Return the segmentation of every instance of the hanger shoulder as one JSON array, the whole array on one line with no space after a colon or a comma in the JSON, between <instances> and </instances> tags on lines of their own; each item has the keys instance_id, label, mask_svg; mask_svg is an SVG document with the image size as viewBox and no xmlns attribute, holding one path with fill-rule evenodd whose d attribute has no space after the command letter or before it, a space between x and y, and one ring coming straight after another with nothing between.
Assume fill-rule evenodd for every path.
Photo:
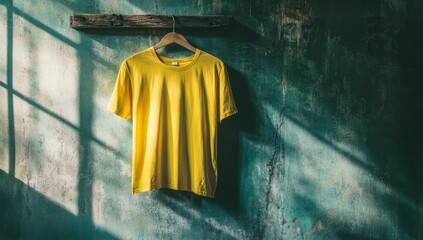
<instances>
[{"instance_id":1,"label":"hanger shoulder","mask_svg":"<svg viewBox=\"0 0 423 240\"><path fill-rule=\"evenodd\" d=\"M196 48L192 46L189 42L178 37L175 37L175 38L174 42L183 47L193 52L197 51L196 50Z\"/></svg>"},{"instance_id":2,"label":"hanger shoulder","mask_svg":"<svg viewBox=\"0 0 423 240\"><path fill-rule=\"evenodd\" d=\"M196 50L196 48L191 45L186 39L183 35L175 32L169 32L161 39L159 43L153 46L154 49L156 50L172 43L175 43L193 52L197 51Z\"/></svg>"},{"instance_id":3,"label":"hanger shoulder","mask_svg":"<svg viewBox=\"0 0 423 240\"><path fill-rule=\"evenodd\" d=\"M181 38L186 41L186 40L181 34L175 33L170 32L165 35L164 36L156 46L160 46L161 47L169 44L175 42L176 38Z\"/></svg>"},{"instance_id":4,"label":"hanger shoulder","mask_svg":"<svg viewBox=\"0 0 423 240\"><path fill-rule=\"evenodd\" d=\"M179 38L185 41L187 41L185 37L181 34L176 32L172 32L174 33L169 33L169 34L174 36L175 37Z\"/></svg>"}]
</instances>

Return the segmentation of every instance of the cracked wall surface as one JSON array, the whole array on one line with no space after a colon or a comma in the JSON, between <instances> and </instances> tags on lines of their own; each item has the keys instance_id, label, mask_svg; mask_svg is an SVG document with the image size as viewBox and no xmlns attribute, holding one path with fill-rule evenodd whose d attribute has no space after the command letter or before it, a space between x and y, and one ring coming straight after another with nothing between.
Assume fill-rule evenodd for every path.
<instances>
[{"instance_id":1,"label":"cracked wall surface","mask_svg":"<svg viewBox=\"0 0 423 240\"><path fill-rule=\"evenodd\" d=\"M422 2L417 0L337 1L333 0L239 1L201 0L185 3L165 0L143 1L136 0L114 1L42 1L0 0L0 108L0 239L314 239L423 239L423 155L419 144L423 134L423 63ZM69 27L69 16L73 13L106 13L200 15L222 14L234 16L230 26L212 29L178 29L193 45L222 59L227 66L234 96L239 112L219 125L218 156L219 180L215 199L204 198L185 192L160 190L134 195L130 192L132 137L131 121L123 121L106 110L120 64L126 57L157 43L170 29L107 30L75 30ZM186 56L191 53L176 46L158 50L170 57Z\"/></svg>"}]
</instances>

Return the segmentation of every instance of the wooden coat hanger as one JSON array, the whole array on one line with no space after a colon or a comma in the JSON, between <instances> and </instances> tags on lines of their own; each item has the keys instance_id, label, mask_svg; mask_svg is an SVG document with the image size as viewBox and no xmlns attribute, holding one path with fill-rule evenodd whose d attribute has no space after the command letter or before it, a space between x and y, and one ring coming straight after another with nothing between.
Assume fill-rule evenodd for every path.
<instances>
[{"instance_id":1,"label":"wooden coat hanger","mask_svg":"<svg viewBox=\"0 0 423 240\"><path fill-rule=\"evenodd\" d=\"M178 33L175 32L175 19L173 15L172 14L173 24L173 32L170 32L165 35L160 41L160 42L153 46L154 50L156 50L172 43L175 43L193 52L197 51L196 50L196 48L190 44L182 34Z\"/></svg>"}]
</instances>

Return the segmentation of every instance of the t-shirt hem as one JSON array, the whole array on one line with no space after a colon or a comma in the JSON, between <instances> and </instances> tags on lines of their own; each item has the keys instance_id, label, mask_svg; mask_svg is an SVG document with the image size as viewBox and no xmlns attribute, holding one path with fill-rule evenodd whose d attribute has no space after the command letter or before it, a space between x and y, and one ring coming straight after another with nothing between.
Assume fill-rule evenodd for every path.
<instances>
[{"instance_id":1,"label":"t-shirt hem","mask_svg":"<svg viewBox=\"0 0 423 240\"><path fill-rule=\"evenodd\" d=\"M151 186L148 188L136 188L132 190L132 194L136 194L149 191L156 190L164 188L175 190L179 190L191 192L201 196L212 198L214 198L214 193L208 193L204 191L201 191L190 189L190 187L184 186L176 186L168 185L164 185L162 186Z\"/></svg>"}]
</instances>

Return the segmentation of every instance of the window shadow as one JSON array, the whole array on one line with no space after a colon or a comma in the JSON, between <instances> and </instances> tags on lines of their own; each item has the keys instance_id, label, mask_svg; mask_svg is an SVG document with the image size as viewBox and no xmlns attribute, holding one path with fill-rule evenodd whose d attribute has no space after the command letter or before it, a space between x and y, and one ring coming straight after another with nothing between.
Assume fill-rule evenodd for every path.
<instances>
[{"instance_id":1,"label":"window shadow","mask_svg":"<svg viewBox=\"0 0 423 240\"><path fill-rule=\"evenodd\" d=\"M92 222L85 222L83 228L81 225L80 217L72 214L62 207L53 202L24 183L1 170L0 171L0 212L2 213L0 216L0 235L2 239L87 239L86 232L90 232L90 239L100 239L111 240L119 238L93 224ZM28 217L22 218L22 210L30 213ZM25 231L21 231L21 226L25 228Z\"/></svg>"},{"instance_id":2,"label":"window shadow","mask_svg":"<svg viewBox=\"0 0 423 240\"><path fill-rule=\"evenodd\" d=\"M15 173L15 169L16 147L15 132L14 121L15 123L14 115L13 92L13 58L12 60L13 54L13 13L10 9L14 6L13 5L12 1L7 1L6 5L5 3L7 14L7 37L6 41L7 46L6 61L7 66L6 69L7 84L6 89L7 89L8 113L8 122L9 144L9 174L14 177Z\"/></svg>"},{"instance_id":3,"label":"window shadow","mask_svg":"<svg viewBox=\"0 0 423 240\"><path fill-rule=\"evenodd\" d=\"M102 230L94 225L93 220L93 163L91 144L95 143L119 156L123 155L92 135L94 82L92 72L94 65L93 60L107 66L107 62L91 56L92 45L89 37L81 36L81 43L75 43L50 27L42 23L13 5L13 1L8 1L5 5L7 13L7 79L6 83L0 81L0 86L7 90L7 96L9 139L9 170L8 175L2 171L0 175L0 189L1 193L0 202L2 222L8 223L0 227L0 236L8 239L37 238L42 239L48 236L52 238L77 239L91 238L108 239L116 239L118 238ZM47 114L64 125L79 133L79 143L78 148L79 158L77 180L77 200L78 216L73 215L65 209L54 203L19 180L15 178L16 153L15 126L14 97L18 97L36 109ZM79 71L80 75L78 84L80 123L79 127L38 103L30 97L25 96L14 89L13 84L14 80L13 71L13 47L14 24L13 19L14 15L21 17L36 27L44 31L58 40L76 49L80 67ZM25 212L25 218L21 214ZM26 218L29 213L29 219Z\"/></svg>"},{"instance_id":4,"label":"window shadow","mask_svg":"<svg viewBox=\"0 0 423 240\"><path fill-rule=\"evenodd\" d=\"M334 151L393 191L393 196L381 191L372 192L373 201L394 213L402 232L418 239L422 236L422 196L421 185L423 176L420 145L423 117L422 80L422 33L415 31L423 27L413 8L418 9L417 3L410 1L404 21L390 22L399 35L387 36L382 30L384 23L372 15L367 19L361 14L369 9L371 13L378 12L381 3L361 0L349 3L328 0L311 2L311 8L320 13L315 20L303 25L300 41L294 33L296 26L285 26L284 34L290 33L283 46L261 36L235 20L227 27L212 29L176 30L190 34L200 49L212 49L216 56L227 56L227 65L235 99L239 112L219 125L218 153L219 181L215 198L210 200L187 193L161 190L148 195L183 218L192 220L197 225L203 224L208 216L234 218L240 225L229 222L226 228L238 226L256 238L263 238L267 227L274 231L283 226L271 226L272 217L282 211L285 217L289 209L280 209L268 207L281 199L272 199L272 187L278 190L285 189L284 182L274 180L276 171L285 170L285 150L297 152L296 146L289 145L290 139L281 140L280 128L284 122L275 122L272 116L267 115L269 109L315 138L311 144L323 143L326 150ZM94 82L93 70L95 60L108 67L115 65L92 55L93 43L107 35L114 36L163 35L170 30L84 30L81 34L81 43L74 42L20 10L13 7L12 1L8 1L7 10L8 25L7 50L7 84L0 83L7 90L9 130L9 175L0 170L0 206L1 218L0 235L12 238L41 238L47 234L53 238L83 238L116 239L113 235L95 226L93 222L93 142L109 149L108 145L92 136ZM78 208L80 216L75 216L15 178L15 120L13 100L14 96L19 98L76 131L79 139L78 194ZM14 90L13 85L13 13L22 17L59 40L77 50L80 65L78 86L80 122L80 128ZM318 224L320 216L327 216L326 209L318 203L323 200L310 197L310 192L317 193L325 188L310 179L296 175L300 180L300 187L311 190L305 195L287 192L307 210L300 212ZM329 228L324 234L344 239L372 239L372 233L384 231L383 227L369 232L364 228L351 229L352 220L328 217L320 220ZM280 83L280 69L271 70L279 67L288 68L287 113L277 94L282 94ZM336 145L336 141L345 141L355 147L368 149L365 156L372 162L363 162L353 154ZM217 234L221 225L208 223L200 231L215 231L213 237L238 238L229 231ZM22 233L21 228L27 220L22 217L22 211L29 211L32 219L44 219L37 225L27 225L31 229ZM334 127L352 130L364 142L357 146ZM254 161L259 163L260 176L251 180L242 179ZM391 85L385 81L395 80L389 73L396 71L385 58L392 59L399 69L400 83ZM253 150L241 147L244 135L251 135L251 142L261 150L255 156ZM385 52L386 40L392 38L399 41L397 51ZM227 52L230 47L224 47L219 38L227 40L233 46L231 54ZM243 201L255 202L252 209L242 209ZM390 97L382 99L374 90L380 88ZM201 46L201 39L210 40L216 46ZM342 74L353 77L349 79L345 89L341 78ZM251 199L241 193L243 186L251 193ZM101 42L112 49L117 46L116 42ZM298 10L296 4L287 3L294 13ZM250 55L254 57L256 62L244 59ZM342 59L343 52L354 53ZM303 16L291 16L287 15L296 21ZM323 81L315 85L321 73ZM123 154L113 149L115 154L123 158ZM335 38L332 42L325 42L330 36ZM225 210L230 217L223 215L220 209ZM241 70L235 69L234 65L245 67ZM259 188L258 195L254 195L255 188ZM33 236L20 235L34 232ZM377 75L380 70L388 73ZM48 231L56 227L55 233ZM251 76L245 76L243 69ZM379 59L371 59L375 54ZM368 20L375 24L367 25ZM33 206L42 208L28 209Z\"/></svg>"},{"instance_id":5,"label":"window shadow","mask_svg":"<svg viewBox=\"0 0 423 240\"><path fill-rule=\"evenodd\" d=\"M87 238L92 238L93 231L84 228L93 225L93 183L94 179L93 168L93 162L91 142L90 136L94 135L92 132L93 112L94 106L93 102L94 86L93 71L94 67L93 62L89 54L92 47L90 39L83 35L81 35L81 47L87 51L78 51L79 57L78 55L80 67L78 81L79 107L79 121L80 125L79 136L79 154L78 177L78 182L77 186L78 192L78 214L81 219L81 223Z\"/></svg>"},{"instance_id":6,"label":"window shadow","mask_svg":"<svg viewBox=\"0 0 423 240\"><path fill-rule=\"evenodd\" d=\"M423 87L421 79L423 66L421 59L423 34L413 30L423 28L423 23L416 13L423 8L422 3L412 2L403 8L376 1L371 3L367 1L341 2L329 0L311 2L305 9L296 9L292 12L304 10L303 14L317 13L303 25L300 47L289 39L296 25L286 26L285 47L289 83L287 93L287 110L285 118L294 126L313 136L314 141L320 145L325 145L324 154L320 154L322 162L316 163L309 161L315 171L319 171L322 164L328 169L333 169L333 165L324 165L329 152L334 151L348 161L360 174L356 174L358 186L345 187L343 182L337 182L333 179L330 186L318 182L322 177L310 178L297 174L298 185L289 192L295 194L295 198L289 203L302 219L289 224L306 224L310 221L317 224L310 228L314 235L326 234L330 237L350 239L388 239L405 238L418 239L422 238L423 195L421 189L423 178L422 153L419 146L423 135L423 97L421 93ZM369 227L350 219L342 219L345 215L326 205L317 197L313 197L313 192L320 191L335 192L339 195L328 198L336 204L342 203L340 197L349 191L360 192L360 198L349 196L354 201L361 202L371 198L370 210L387 216L378 216L378 220L368 220ZM291 166L302 167L300 161L307 162L307 153L301 153L304 159L300 159L292 152ZM316 153L316 144L309 142L310 153ZM293 193L293 189L310 189L305 193ZM288 142L292 140L285 137L284 141ZM345 176L339 179L349 179Z\"/></svg>"}]
</instances>

